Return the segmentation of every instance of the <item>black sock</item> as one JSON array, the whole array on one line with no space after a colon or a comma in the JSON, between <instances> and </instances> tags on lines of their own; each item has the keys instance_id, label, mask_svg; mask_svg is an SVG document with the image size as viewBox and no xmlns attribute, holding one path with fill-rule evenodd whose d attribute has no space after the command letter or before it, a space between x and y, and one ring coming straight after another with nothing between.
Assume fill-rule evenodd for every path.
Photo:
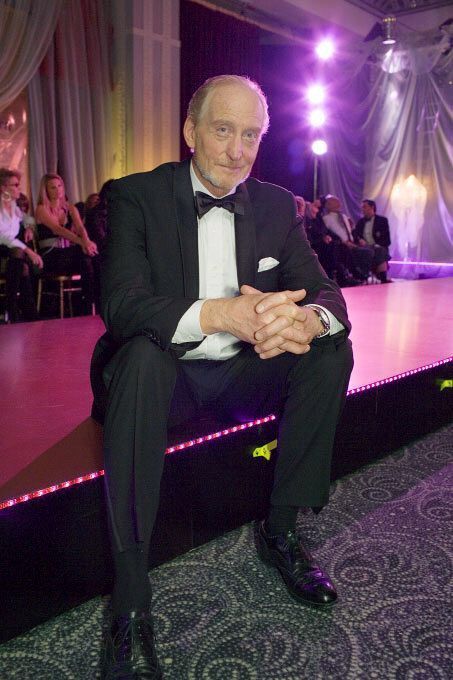
<instances>
[{"instance_id":1,"label":"black sock","mask_svg":"<svg viewBox=\"0 0 453 680\"><path fill-rule=\"evenodd\" d=\"M148 574L148 564L147 553L140 548L137 548L114 554L115 579L112 597L112 602L113 618L120 616L132 611L143 610L149 610L151 602L151 589Z\"/></svg>"},{"instance_id":2,"label":"black sock","mask_svg":"<svg viewBox=\"0 0 453 680\"><path fill-rule=\"evenodd\" d=\"M380 282L383 283L387 282L387 272L385 271L381 272L378 272L376 275Z\"/></svg>"},{"instance_id":3,"label":"black sock","mask_svg":"<svg viewBox=\"0 0 453 680\"><path fill-rule=\"evenodd\" d=\"M299 508L296 506L271 506L271 508L266 523L266 530L272 535L283 533L295 530L297 516Z\"/></svg>"}]
</instances>

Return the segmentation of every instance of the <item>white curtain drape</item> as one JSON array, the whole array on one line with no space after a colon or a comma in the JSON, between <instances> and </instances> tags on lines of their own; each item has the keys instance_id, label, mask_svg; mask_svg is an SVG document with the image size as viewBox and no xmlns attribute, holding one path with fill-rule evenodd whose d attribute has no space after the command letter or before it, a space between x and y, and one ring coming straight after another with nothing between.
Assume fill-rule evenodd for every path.
<instances>
[{"instance_id":1,"label":"white curtain drape","mask_svg":"<svg viewBox=\"0 0 453 680\"><path fill-rule=\"evenodd\" d=\"M107 13L109 3L104 0L67 0L63 5L52 43L38 71L29 86L30 115L30 172L33 197L36 201L40 177L47 172L58 172L63 177L70 200L74 202L85 199L89 193L99 190L103 182L113 176L115 146L112 137L112 82L110 64L111 33Z\"/></svg>"},{"instance_id":2,"label":"white curtain drape","mask_svg":"<svg viewBox=\"0 0 453 680\"><path fill-rule=\"evenodd\" d=\"M15 100L27 85L39 66L51 42L62 4L62 0L1 0L0 5L0 110L2 110Z\"/></svg>"},{"instance_id":3,"label":"white curtain drape","mask_svg":"<svg viewBox=\"0 0 453 680\"><path fill-rule=\"evenodd\" d=\"M329 152L323 161L323 191L338 194L352 218L358 218L362 197L377 201L378 212L389 217L392 236L392 258L415 261L438 262L453 262L453 204L452 135L453 131L451 73L453 57L449 27L439 30L409 36L392 49L382 46L379 39L356 53L352 63L344 65L335 85L337 93L343 91L345 95L339 98L334 124L328 131Z\"/></svg>"}]
</instances>

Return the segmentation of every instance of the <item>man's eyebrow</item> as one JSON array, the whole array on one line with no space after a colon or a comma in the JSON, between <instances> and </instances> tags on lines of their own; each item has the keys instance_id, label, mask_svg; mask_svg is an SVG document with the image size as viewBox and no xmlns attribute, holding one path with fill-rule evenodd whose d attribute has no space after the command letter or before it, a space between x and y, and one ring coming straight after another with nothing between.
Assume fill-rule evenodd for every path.
<instances>
[{"instance_id":1,"label":"man's eyebrow","mask_svg":"<svg viewBox=\"0 0 453 680\"><path fill-rule=\"evenodd\" d=\"M216 119L210 122L211 125L227 125L233 127L234 125L231 121L224 119Z\"/></svg>"},{"instance_id":2,"label":"man's eyebrow","mask_svg":"<svg viewBox=\"0 0 453 680\"><path fill-rule=\"evenodd\" d=\"M210 122L211 127L212 126L223 125L231 127L237 127L237 124L231 121L232 120L222 119L216 119ZM244 128L246 132L247 131L259 132L262 130L262 126L251 126Z\"/></svg>"}]
</instances>

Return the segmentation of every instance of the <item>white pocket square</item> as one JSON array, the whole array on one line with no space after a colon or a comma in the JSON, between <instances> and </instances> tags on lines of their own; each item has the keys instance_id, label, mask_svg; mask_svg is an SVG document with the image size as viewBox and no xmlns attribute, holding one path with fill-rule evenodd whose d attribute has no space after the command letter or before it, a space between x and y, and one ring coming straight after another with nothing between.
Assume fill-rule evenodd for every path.
<instances>
[{"instance_id":1,"label":"white pocket square","mask_svg":"<svg viewBox=\"0 0 453 680\"><path fill-rule=\"evenodd\" d=\"M267 257L260 260L258 264L258 273L269 270L275 267L279 264L279 261L271 257Z\"/></svg>"}]
</instances>

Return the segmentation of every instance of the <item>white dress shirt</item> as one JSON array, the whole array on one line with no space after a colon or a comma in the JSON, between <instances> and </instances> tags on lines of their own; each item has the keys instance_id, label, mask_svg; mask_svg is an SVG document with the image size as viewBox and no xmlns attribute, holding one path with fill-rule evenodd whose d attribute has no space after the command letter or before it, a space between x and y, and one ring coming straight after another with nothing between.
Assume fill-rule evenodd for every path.
<instances>
[{"instance_id":1,"label":"white dress shirt","mask_svg":"<svg viewBox=\"0 0 453 680\"><path fill-rule=\"evenodd\" d=\"M376 244L375 243L373 236L374 216L373 216L365 222L364 227L363 234L363 238L368 244L372 245Z\"/></svg>"},{"instance_id":2,"label":"white dress shirt","mask_svg":"<svg viewBox=\"0 0 453 680\"><path fill-rule=\"evenodd\" d=\"M329 230L338 236L341 240L343 242L350 240L352 241L352 235L350 230L348 217L344 214L342 214L335 212L330 212L325 215L323 215L323 219L326 226Z\"/></svg>"},{"instance_id":3,"label":"white dress shirt","mask_svg":"<svg viewBox=\"0 0 453 680\"><path fill-rule=\"evenodd\" d=\"M27 247L23 242L16 238L20 229L20 225L23 215L21 211L17 206L15 201L11 202L12 211L12 215L11 215L0 207L0 244L8 247L9 248L19 248L23 250Z\"/></svg>"},{"instance_id":4,"label":"white dress shirt","mask_svg":"<svg viewBox=\"0 0 453 680\"><path fill-rule=\"evenodd\" d=\"M225 360L240 352L241 343L236 337L228 333L216 333L207 336L203 334L200 324L200 311L205 299L232 297L239 295L239 287L237 274L234 214L223 208L213 207L198 221L199 290L200 299L193 304L180 319L172 340L176 344L189 342L202 341L198 347L185 353L182 358L191 360L198 359ZM200 191L213 196L200 181L194 171L191 162L190 175L194 193ZM345 327L326 309L331 325L330 334L334 334ZM228 195L236 192L235 186Z\"/></svg>"}]
</instances>

